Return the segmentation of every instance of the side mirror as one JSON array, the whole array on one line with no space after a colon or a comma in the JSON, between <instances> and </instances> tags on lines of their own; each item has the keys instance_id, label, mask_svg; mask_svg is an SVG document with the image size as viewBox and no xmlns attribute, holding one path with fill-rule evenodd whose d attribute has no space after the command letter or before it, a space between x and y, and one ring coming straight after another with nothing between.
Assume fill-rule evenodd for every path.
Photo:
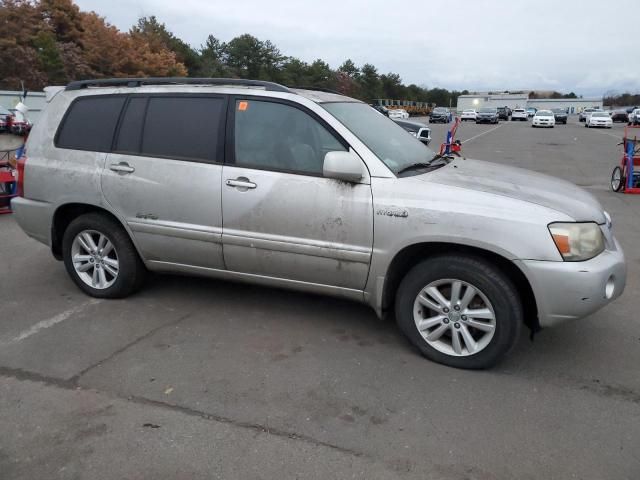
<instances>
[{"instance_id":1,"label":"side mirror","mask_svg":"<svg viewBox=\"0 0 640 480\"><path fill-rule=\"evenodd\" d=\"M340 151L331 151L325 155L323 167L323 176L327 178L331 178L348 182L356 183L362 179L363 175L363 166L361 160L354 154L350 152Z\"/></svg>"}]
</instances>

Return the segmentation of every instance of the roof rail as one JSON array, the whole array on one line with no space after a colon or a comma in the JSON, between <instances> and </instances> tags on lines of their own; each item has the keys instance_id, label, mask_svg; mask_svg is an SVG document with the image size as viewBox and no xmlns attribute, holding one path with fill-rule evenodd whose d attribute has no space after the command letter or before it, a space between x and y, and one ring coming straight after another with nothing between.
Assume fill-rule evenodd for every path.
<instances>
[{"instance_id":1,"label":"roof rail","mask_svg":"<svg viewBox=\"0 0 640 480\"><path fill-rule=\"evenodd\" d=\"M240 79L230 78L198 78L176 77L150 77L146 78L116 78L84 80L70 82L64 90L78 90L90 87L138 87L146 85L228 85L252 87L263 87L268 91L292 93L290 89L282 85L272 82L257 80Z\"/></svg>"},{"instance_id":2,"label":"roof rail","mask_svg":"<svg viewBox=\"0 0 640 480\"><path fill-rule=\"evenodd\" d=\"M317 91L339 95L344 96L344 94L334 90L326 88L319 87L305 86L288 86L289 89L309 90L313 91Z\"/></svg>"}]
</instances>

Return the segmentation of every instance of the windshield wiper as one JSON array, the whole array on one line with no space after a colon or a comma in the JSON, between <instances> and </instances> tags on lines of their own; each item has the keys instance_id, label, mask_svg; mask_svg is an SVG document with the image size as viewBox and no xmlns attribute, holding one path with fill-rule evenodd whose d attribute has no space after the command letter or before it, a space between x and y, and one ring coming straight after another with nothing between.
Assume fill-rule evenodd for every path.
<instances>
[{"instance_id":1,"label":"windshield wiper","mask_svg":"<svg viewBox=\"0 0 640 480\"><path fill-rule=\"evenodd\" d=\"M428 168L432 167L431 162L431 160L427 162L417 162L406 166L397 171L397 174L400 174L410 170L422 168Z\"/></svg>"}]
</instances>

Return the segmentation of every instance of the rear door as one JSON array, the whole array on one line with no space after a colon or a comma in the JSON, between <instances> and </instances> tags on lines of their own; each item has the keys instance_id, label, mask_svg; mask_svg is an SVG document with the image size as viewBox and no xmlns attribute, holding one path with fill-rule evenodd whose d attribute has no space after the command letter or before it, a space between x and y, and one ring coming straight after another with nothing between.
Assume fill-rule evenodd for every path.
<instances>
[{"instance_id":1,"label":"rear door","mask_svg":"<svg viewBox=\"0 0 640 480\"><path fill-rule=\"evenodd\" d=\"M102 189L105 199L128 224L146 261L214 268L224 268L221 240L222 229L221 178L224 153L224 132L227 97L213 95L165 94L159 95L133 95L129 97L123 111L111 153L107 157L102 177Z\"/></svg>"}]
</instances>

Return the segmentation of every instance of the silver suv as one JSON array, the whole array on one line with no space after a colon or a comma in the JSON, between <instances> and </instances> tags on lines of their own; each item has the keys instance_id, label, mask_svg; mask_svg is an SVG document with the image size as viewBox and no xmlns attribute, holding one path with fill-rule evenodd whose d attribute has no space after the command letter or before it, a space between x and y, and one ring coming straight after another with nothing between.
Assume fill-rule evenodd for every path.
<instances>
[{"instance_id":1,"label":"silver suv","mask_svg":"<svg viewBox=\"0 0 640 480\"><path fill-rule=\"evenodd\" d=\"M74 82L55 94L33 130L19 168L20 197L12 201L18 223L28 235L50 246L78 287L91 296L107 298L125 297L141 286L146 271L202 275L339 296L367 303L381 316L393 313L402 331L426 358L456 367L485 368L495 363L514 345L523 325L534 331L557 322L582 317L599 309L623 293L627 273L623 253L612 232L610 219L592 195L570 183L528 171L470 159L440 157L392 121L357 100L333 93L296 89L261 81L201 79L121 79Z\"/></svg>"}]
</instances>

